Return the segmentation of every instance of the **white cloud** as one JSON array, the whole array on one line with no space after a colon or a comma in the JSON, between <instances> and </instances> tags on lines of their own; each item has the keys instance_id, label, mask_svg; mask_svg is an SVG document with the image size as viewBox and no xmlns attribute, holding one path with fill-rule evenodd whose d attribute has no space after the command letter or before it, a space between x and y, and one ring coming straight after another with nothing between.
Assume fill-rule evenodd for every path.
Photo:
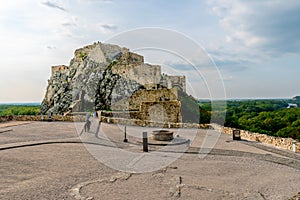
<instances>
[{"instance_id":1,"label":"white cloud","mask_svg":"<svg viewBox=\"0 0 300 200\"><path fill-rule=\"evenodd\" d=\"M224 30L223 40L211 41L206 47L216 64L223 73L239 73L250 68L258 68L258 64L272 62L273 58L283 57L289 54L300 54L300 26L296 25L300 23L300 1L292 0L283 1L277 0L268 0L264 1L256 0L249 1L239 0L228 1L224 0L210 0L208 5L212 14L219 17L219 24Z\"/></svg>"},{"instance_id":2,"label":"white cloud","mask_svg":"<svg viewBox=\"0 0 300 200\"><path fill-rule=\"evenodd\" d=\"M57 9L63 11L67 11L64 7L60 5L56 2L52 1L43 1L42 4L51 8Z\"/></svg>"},{"instance_id":3,"label":"white cloud","mask_svg":"<svg viewBox=\"0 0 300 200\"><path fill-rule=\"evenodd\" d=\"M110 23L106 23L100 22L102 23L98 23L97 25L99 28L101 32L106 33L111 33L117 30L118 28L118 26L114 24Z\"/></svg>"},{"instance_id":4,"label":"white cloud","mask_svg":"<svg viewBox=\"0 0 300 200\"><path fill-rule=\"evenodd\" d=\"M236 0L232 1L217 0L209 2L213 13L220 17L220 25L230 34L229 41L233 41L248 48L256 48L263 51L267 50L269 53L276 54L282 54L288 52L300 53L300 47L299 42L300 28L299 24L300 18L300 1L294 0L289 0L285 1L275 0L257 1L259 0L248 1Z\"/></svg>"},{"instance_id":5,"label":"white cloud","mask_svg":"<svg viewBox=\"0 0 300 200\"><path fill-rule=\"evenodd\" d=\"M51 50L55 50L56 48L56 46L46 46L47 49Z\"/></svg>"}]
</instances>

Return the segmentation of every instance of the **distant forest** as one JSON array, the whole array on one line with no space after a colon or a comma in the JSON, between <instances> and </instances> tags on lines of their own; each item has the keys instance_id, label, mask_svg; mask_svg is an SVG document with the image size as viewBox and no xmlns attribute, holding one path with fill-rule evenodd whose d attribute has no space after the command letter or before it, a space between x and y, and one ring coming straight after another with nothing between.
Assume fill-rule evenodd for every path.
<instances>
[{"instance_id":1,"label":"distant forest","mask_svg":"<svg viewBox=\"0 0 300 200\"><path fill-rule=\"evenodd\" d=\"M288 137L300 140L300 98L294 98L292 99L261 100L230 100L226 102L226 106L220 107L212 111L212 102L208 101L203 101L199 100L199 105L203 111L204 109L206 114L206 119L211 119L209 118L213 113L215 116L226 116L224 126L242 129L269 135L281 137ZM299 107L293 108L288 108L290 103L294 106L296 105ZM222 119L218 120L218 117L215 119L215 123L222 122ZM204 123L209 123L207 120Z\"/></svg>"},{"instance_id":2,"label":"distant forest","mask_svg":"<svg viewBox=\"0 0 300 200\"><path fill-rule=\"evenodd\" d=\"M17 104L18 105L12 104L0 104L0 116L6 116L23 115L34 115L38 114L39 110L40 110L40 106L39 105L35 105Z\"/></svg>"}]
</instances>

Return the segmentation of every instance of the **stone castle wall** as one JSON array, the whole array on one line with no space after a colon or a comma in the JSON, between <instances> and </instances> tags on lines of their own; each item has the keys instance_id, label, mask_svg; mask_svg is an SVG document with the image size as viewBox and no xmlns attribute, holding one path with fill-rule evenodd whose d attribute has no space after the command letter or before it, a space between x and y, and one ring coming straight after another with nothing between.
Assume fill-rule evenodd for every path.
<instances>
[{"instance_id":1,"label":"stone castle wall","mask_svg":"<svg viewBox=\"0 0 300 200\"><path fill-rule=\"evenodd\" d=\"M126 48L122 48L122 55L119 60L119 63L123 65L137 64L136 65L144 64L144 57L140 55L129 51L130 50Z\"/></svg>"},{"instance_id":2,"label":"stone castle wall","mask_svg":"<svg viewBox=\"0 0 300 200\"><path fill-rule=\"evenodd\" d=\"M133 80L142 85L147 89L156 89L158 84L160 83L161 75L161 70L160 66L141 63L137 64L119 64L118 62L118 64L112 67L112 71L114 74L118 74L124 78L127 79Z\"/></svg>"},{"instance_id":3,"label":"stone castle wall","mask_svg":"<svg viewBox=\"0 0 300 200\"><path fill-rule=\"evenodd\" d=\"M161 80L160 84L165 87L168 88L176 88L180 89L185 92L186 92L186 81L185 76L171 76L164 74L162 74L161 79Z\"/></svg>"},{"instance_id":4,"label":"stone castle wall","mask_svg":"<svg viewBox=\"0 0 300 200\"><path fill-rule=\"evenodd\" d=\"M161 74L161 66L157 65L153 65L144 63L144 57L135 53L131 52L127 49L123 47L122 53L117 64L112 67L112 71L114 74L118 74L124 78L127 79L133 80L142 85L147 89L156 89L160 86L170 89L176 87L180 89L186 93L186 85L185 76L169 76L165 74Z\"/></svg>"},{"instance_id":5,"label":"stone castle wall","mask_svg":"<svg viewBox=\"0 0 300 200\"><path fill-rule=\"evenodd\" d=\"M173 123L181 123L182 119L180 107L181 106L180 101L170 101L168 102L142 102L140 106L140 110L136 111L101 111L101 116L109 118L119 118L137 120L153 122L159 122L164 124Z\"/></svg>"},{"instance_id":6,"label":"stone castle wall","mask_svg":"<svg viewBox=\"0 0 300 200\"><path fill-rule=\"evenodd\" d=\"M142 102L140 106L140 119L145 121L149 121L165 123L181 123L182 121L181 110L181 106L180 101L175 100L173 101L169 101L149 102Z\"/></svg>"},{"instance_id":7,"label":"stone castle wall","mask_svg":"<svg viewBox=\"0 0 300 200\"><path fill-rule=\"evenodd\" d=\"M139 90L133 94L130 98L124 99L115 103L111 107L113 111L124 111L122 112L114 112L118 116L122 116L122 118L127 118L123 113L129 113L128 116L133 119L137 119L149 121L158 121L168 123L177 123L182 122L181 109L181 105L179 100L178 102L178 96L177 89L170 89L163 88L155 90Z\"/></svg>"},{"instance_id":8,"label":"stone castle wall","mask_svg":"<svg viewBox=\"0 0 300 200\"><path fill-rule=\"evenodd\" d=\"M114 111L120 110L135 111L140 110L140 106L142 102L154 102L169 101L173 101L178 100L178 93L176 89L172 89L160 88L162 89L152 90L139 90L132 94L130 98L121 100L122 101L116 102L111 106L112 110L116 110Z\"/></svg>"}]
</instances>

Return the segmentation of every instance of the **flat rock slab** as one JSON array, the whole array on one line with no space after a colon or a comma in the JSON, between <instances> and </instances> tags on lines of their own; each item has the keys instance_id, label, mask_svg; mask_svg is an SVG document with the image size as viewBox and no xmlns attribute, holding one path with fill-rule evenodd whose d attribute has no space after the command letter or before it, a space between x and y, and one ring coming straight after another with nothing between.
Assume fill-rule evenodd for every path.
<instances>
[{"instance_id":1,"label":"flat rock slab","mask_svg":"<svg viewBox=\"0 0 300 200\"><path fill-rule=\"evenodd\" d=\"M0 128L5 128L15 126L27 124L31 123L33 122L23 121L8 121L10 122L6 122L0 123Z\"/></svg>"},{"instance_id":2,"label":"flat rock slab","mask_svg":"<svg viewBox=\"0 0 300 200\"><path fill-rule=\"evenodd\" d=\"M144 173L136 173L120 172L107 166L96 159L89 152L81 142L78 136L78 132L73 123L57 122L34 122L23 126L15 126L12 131L0 134L0 147L16 147L0 150L0 199L143 199L258 199L289 199L296 195L300 192L300 160L295 157L286 156L275 151L270 153L268 149L259 149L255 146L250 146L242 142L231 142L231 137L227 135L221 135L217 143L211 151L203 158L199 158L199 150L206 135L206 130L199 130L189 149L171 164L156 171ZM115 148L119 148L124 151L129 151L132 146L141 150L141 145L123 142L124 130L122 126L112 125L103 123L101 128L106 134L106 138L99 137L97 140L101 146L101 141L109 140L119 145ZM134 127L127 127L129 141L133 141L135 134L140 137L144 128ZM83 136L96 137L91 133L83 133ZM156 147L151 147L149 153L157 151ZM188 131L180 133L182 137L187 136ZM169 157L178 153L174 152ZM142 155L144 153L136 151Z\"/></svg>"}]
</instances>

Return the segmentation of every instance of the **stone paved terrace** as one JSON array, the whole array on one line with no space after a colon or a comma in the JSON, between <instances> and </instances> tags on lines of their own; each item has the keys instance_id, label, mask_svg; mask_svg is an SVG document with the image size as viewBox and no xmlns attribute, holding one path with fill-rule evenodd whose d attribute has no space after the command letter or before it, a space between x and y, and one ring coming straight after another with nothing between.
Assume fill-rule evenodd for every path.
<instances>
[{"instance_id":1,"label":"stone paved terrace","mask_svg":"<svg viewBox=\"0 0 300 200\"><path fill-rule=\"evenodd\" d=\"M204 140L210 137L218 136L218 132L211 130L195 130L189 129L179 130L173 129L174 134L191 140L190 146L173 146L167 147L150 145L148 153L142 153L141 134L145 130L149 132L153 130L140 127L127 127L128 143L123 143L124 133L124 126L113 125L102 123L99 128L97 121L93 121L90 132L81 132L83 123L50 122L10 123L0 125L0 199L290 199L300 191L300 156L297 154L268 147L255 142L239 141L232 141L231 137L222 133L211 151L206 148L200 149ZM145 169L145 173L134 173L125 171L129 169ZM162 168L152 171L152 167L162 161ZM158 156L159 160L155 163L148 160L152 156ZM123 168L123 172L118 170Z\"/></svg>"}]
</instances>

